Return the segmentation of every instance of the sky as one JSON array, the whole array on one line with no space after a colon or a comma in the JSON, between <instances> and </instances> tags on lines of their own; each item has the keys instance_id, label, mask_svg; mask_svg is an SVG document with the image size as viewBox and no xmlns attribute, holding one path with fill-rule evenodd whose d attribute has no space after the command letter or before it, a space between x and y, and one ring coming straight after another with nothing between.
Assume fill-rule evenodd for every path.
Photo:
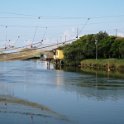
<instances>
[{"instance_id":1,"label":"sky","mask_svg":"<svg viewBox=\"0 0 124 124\"><path fill-rule=\"evenodd\" d=\"M2 47L11 42L11 44L18 45L22 45L27 44L31 42L37 42L42 40L43 38L44 42L44 44L60 42L67 40L74 39L76 36L78 31L78 35L81 36L87 34L92 34L97 33L100 31L105 31L109 33L111 35L115 35L124 36L124 0L0 0L0 47Z\"/></svg>"}]
</instances>

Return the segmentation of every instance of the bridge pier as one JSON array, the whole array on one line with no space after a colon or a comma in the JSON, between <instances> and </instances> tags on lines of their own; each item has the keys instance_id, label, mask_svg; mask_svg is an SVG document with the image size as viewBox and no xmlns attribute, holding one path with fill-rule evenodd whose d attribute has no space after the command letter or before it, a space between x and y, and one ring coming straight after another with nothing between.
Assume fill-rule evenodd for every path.
<instances>
[{"instance_id":1,"label":"bridge pier","mask_svg":"<svg viewBox=\"0 0 124 124\"><path fill-rule=\"evenodd\" d=\"M62 69L64 65L64 64L63 60L57 59L54 60L54 65L56 69Z\"/></svg>"}]
</instances>

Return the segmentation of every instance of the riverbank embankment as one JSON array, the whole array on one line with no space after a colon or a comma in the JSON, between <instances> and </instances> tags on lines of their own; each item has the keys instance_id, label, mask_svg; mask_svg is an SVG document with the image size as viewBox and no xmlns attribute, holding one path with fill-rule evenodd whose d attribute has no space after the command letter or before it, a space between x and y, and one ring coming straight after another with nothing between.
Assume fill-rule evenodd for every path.
<instances>
[{"instance_id":1,"label":"riverbank embankment","mask_svg":"<svg viewBox=\"0 0 124 124\"><path fill-rule=\"evenodd\" d=\"M0 54L0 61L6 61L19 60L26 60L32 58L34 58L38 56L39 57L41 53L41 51L37 49L24 49L22 50L17 52L3 53Z\"/></svg>"},{"instance_id":2,"label":"riverbank embankment","mask_svg":"<svg viewBox=\"0 0 124 124\"><path fill-rule=\"evenodd\" d=\"M123 73L124 73L124 59L96 59L98 60L94 59L85 59L87 60L82 60L81 63L81 68L84 69L82 68L89 69L99 70L108 71L117 71Z\"/></svg>"}]
</instances>

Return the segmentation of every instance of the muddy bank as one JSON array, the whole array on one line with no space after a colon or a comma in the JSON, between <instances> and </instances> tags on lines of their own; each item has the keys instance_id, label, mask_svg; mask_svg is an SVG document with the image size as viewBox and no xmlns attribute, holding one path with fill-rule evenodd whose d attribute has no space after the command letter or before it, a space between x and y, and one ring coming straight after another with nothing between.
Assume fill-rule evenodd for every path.
<instances>
[{"instance_id":1,"label":"muddy bank","mask_svg":"<svg viewBox=\"0 0 124 124\"><path fill-rule=\"evenodd\" d=\"M0 95L0 113L8 113L12 114L11 113L15 114L28 115L37 116L50 118L54 118L54 119L67 121L67 118L65 116L58 113L54 111L43 105L33 102L29 101L14 97L10 96L4 96Z\"/></svg>"}]
</instances>

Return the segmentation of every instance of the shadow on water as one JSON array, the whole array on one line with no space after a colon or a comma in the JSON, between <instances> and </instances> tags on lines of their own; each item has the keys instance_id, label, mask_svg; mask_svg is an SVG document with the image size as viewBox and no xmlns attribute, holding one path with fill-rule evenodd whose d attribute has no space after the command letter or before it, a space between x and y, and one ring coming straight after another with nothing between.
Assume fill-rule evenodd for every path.
<instances>
[{"instance_id":1,"label":"shadow on water","mask_svg":"<svg viewBox=\"0 0 124 124\"><path fill-rule=\"evenodd\" d=\"M96 72L98 76L103 77L111 78L120 79L124 79L124 73L121 73L117 71L110 71L112 72L107 71L103 71L90 69L81 69L81 72L85 72L84 73L96 75Z\"/></svg>"},{"instance_id":2,"label":"shadow on water","mask_svg":"<svg viewBox=\"0 0 124 124\"><path fill-rule=\"evenodd\" d=\"M121 73L117 71L113 71L109 72L110 71L104 71L92 69L83 69L76 67L63 67L60 69L65 71L72 72L76 72L85 74L96 75L96 72L98 76L101 77L115 78L115 79L119 78L117 79L122 79L120 78L124 79L124 73Z\"/></svg>"},{"instance_id":3,"label":"shadow on water","mask_svg":"<svg viewBox=\"0 0 124 124\"><path fill-rule=\"evenodd\" d=\"M67 67L62 69L67 72L74 72L84 75L86 75L78 79L78 83L76 83L77 86L84 87L96 87L100 89L115 88L115 89L118 88L124 88L124 75L123 73L115 72L97 71L99 70L84 69L86 70L78 68L74 67ZM89 76L91 77L86 77ZM71 84L74 85L76 84Z\"/></svg>"},{"instance_id":4,"label":"shadow on water","mask_svg":"<svg viewBox=\"0 0 124 124\"><path fill-rule=\"evenodd\" d=\"M78 94L80 98L81 97L92 98L97 100L100 101L104 101L108 100L117 101L119 99L124 98L124 81L123 74L121 75L122 77L116 76L112 74L106 72L102 72L86 70L81 70L78 68L63 68L64 73L67 73L65 74L64 87L65 89L71 92L74 92Z\"/></svg>"}]
</instances>

